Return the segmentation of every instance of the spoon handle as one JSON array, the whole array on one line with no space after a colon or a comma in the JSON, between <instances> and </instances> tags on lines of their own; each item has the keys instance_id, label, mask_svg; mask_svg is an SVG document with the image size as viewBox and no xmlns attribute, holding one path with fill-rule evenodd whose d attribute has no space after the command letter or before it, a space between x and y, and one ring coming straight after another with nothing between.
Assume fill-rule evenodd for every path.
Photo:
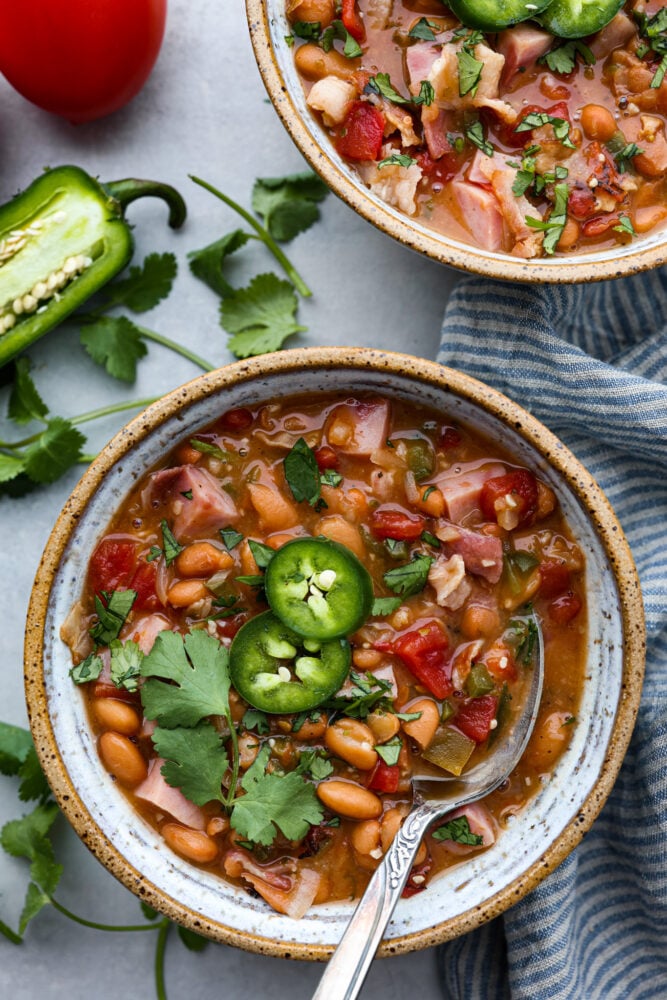
<instances>
[{"instance_id":1,"label":"spoon handle","mask_svg":"<svg viewBox=\"0 0 667 1000\"><path fill-rule=\"evenodd\" d=\"M388 923L406 882L423 836L430 823L443 811L422 802L408 815L372 878L327 966L312 1000L354 1000L359 993Z\"/></svg>"}]
</instances>

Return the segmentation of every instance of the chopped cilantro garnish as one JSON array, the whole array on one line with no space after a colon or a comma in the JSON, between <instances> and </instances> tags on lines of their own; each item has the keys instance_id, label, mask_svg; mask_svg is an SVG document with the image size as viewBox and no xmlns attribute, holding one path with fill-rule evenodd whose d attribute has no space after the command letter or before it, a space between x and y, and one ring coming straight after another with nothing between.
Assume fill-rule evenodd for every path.
<instances>
[{"instance_id":1,"label":"chopped cilantro garnish","mask_svg":"<svg viewBox=\"0 0 667 1000\"><path fill-rule=\"evenodd\" d=\"M244 538L243 534L240 533L230 527L227 527L219 530L219 533L226 548L230 551L238 545Z\"/></svg>"},{"instance_id":2,"label":"chopped cilantro garnish","mask_svg":"<svg viewBox=\"0 0 667 1000\"><path fill-rule=\"evenodd\" d=\"M320 481L322 485L327 485L333 487L333 488L338 487L343 480L343 475L332 469L325 469L320 476Z\"/></svg>"},{"instance_id":3,"label":"chopped cilantro garnish","mask_svg":"<svg viewBox=\"0 0 667 1000\"><path fill-rule=\"evenodd\" d=\"M314 453L303 438L299 438L293 447L283 460L283 467L286 480L291 493L297 502L306 501L312 506L316 505L320 498L321 490L320 472Z\"/></svg>"},{"instance_id":4,"label":"chopped cilantro garnish","mask_svg":"<svg viewBox=\"0 0 667 1000\"><path fill-rule=\"evenodd\" d=\"M480 120L473 122L465 127L465 134L467 138L471 143L482 151L486 156L493 156L494 152L492 144L485 139L484 134L483 126Z\"/></svg>"},{"instance_id":5,"label":"chopped cilantro garnish","mask_svg":"<svg viewBox=\"0 0 667 1000\"><path fill-rule=\"evenodd\" d=\"M103 662L101 658L92 652L80 663L69 671L69 674L74 683L78 685L97 679L100 675L103 668Z\"/></svg>"},{"instance_id":6,"label":"chopped cilantro garnish","mask_svg":"<svg viewBox=\"0 0 667 1000\"><path fill-rule=\"evenodd\" d=\"M403 744L400 738L396 737L387 743L375 746L375 750L387 766L397 765Z\"/></svg>"},{"instance_id":7,"label":"chopped cilantro garnish","mask_svg":"<svg viewBox=\"0 0 667 1000\"><path fill-rule=\"evenodd\" d=\"M381 616L391 614L402 604L402 599L399 597L385 597L374 599L371 611L371 616Z\"/></svg>"},{"instance_id":8,"label":"chopped cilantro garnish","mask_svg":"<svg viewBox=\"0 0 667 1000\"><path fill-rule=\"evenodd\" d=\"M304 21L295 21L292 26L292 34L296 37L306 40L318 40L321 33L321 23L318 21L314 22Z\"/></svg>"},{"instance_id":9,"label":"chopped cilantro garnish","mask_svg":"<svg viewBox=\"0 0 667 1000\"><path fill-rule=\"evenodd\" d=\"M268 546L253 539L249 539L248 544L257 565L261 569L266 569L275 554L275 550Z\"/></svg>"},{"instance_id":10,"label":"chopped cilantro garnish","mask_svg":"<svg viewBox=\"0 0 667 1000\"><path fill-rule=\"evenodd\" d=\"M481 846L483 843L483 837L472 833L467 817L465 815L449 821L436 829L432 835L434 840L441 841L450 840L454 842L471 846Z\"/></svg>"},{"instance_id":11,"label":"chopped cilantro garnish","mask_svg":"<svg viewBox=\"0 0 667 1000\"><path fill-rule=\"evenodd\" d=\"M573 149L577 148L570 138L570 123L565 119L552 116L544 112L532 112L524 117L514 131L519 133L547 125L551 125L553 129L555 138L568 148Z\"/></svg>"},{"instance_id":12,"label":"chopped cilantro garnish","mask_svg":"<svg viewBox=\"0 0 667 1000\"><path fill-rule=\"evenodd\" d=\"M161 528L163 539L163 547L166 565L170 566L172 563L183 550L184 546L180 545L169 528L167 521L163 519L161 522Z\"/></svg>"},{"instance_id":13,"label":"chopped cilantro garnish","mask_svg":"<svg viewBox=\"0 0 667 1000\"><path fill-rule=\"evenodd\" d=\"M618 224L612 228L614 231L625 235L635 236L636 234L631 219L625 215L619 215Z\"/></svg>"},{"instance_id":14,"label":"chopped cilantro garnish","mask_svg":"<svg viewBox=\"0 0 667 1000\"><path fill-rule=\"evenodd\" d=\"M578 55L587 66L595 64L596 60L594 55L589 47L579 40L572 40L553 49L540 59L539 62L544 62L552 72L566 75L572 72L575 67Z\"/></svg>"},{"instance_id":15,"label":"chopped cilantro garnish","mask_svg":"<svg viewBox=\"0 0 667 1000\"><path fill-rule=\"evenodd\" d=\"M241 721L241 725L248 730L254 730L260 735L265 735L269 733L270 729L267 715L262 711L252 708L248 708L245 713Z\"/></svg>"},{"instance_id":16,"label":"chopped cilantro garnish","mask_svg":"<svg viewBox=\"0 0 667 1000\"><path fill-rule=\"evenodd\" d=\"M618 153L614 154L614 159L619 172L628 172L631 162L636 156L641 155L644 151L637 146L634 142L626 144Z\"/></svg>"},{"instance_id":17,"label":"chopped cilantro garnish","mask_svg":"<svg viewBox=\"0 0 667 1000\"><path fill-rule=\"evenodd\" d=\"M439 539L429 531L424 530L420 536L422 541L436 548L440 548L441 543Z\"/></svg>"},{"instance_id":18,"label":"chopped cilantro garnish","mask_svg":"<svg viewBox=\"0 0 667 1000\"><path fill-rule=\"evenodd\" d=\"M95 595L95 611L98 620L90 630L90 634L97 646L108 646L112 640L117 638L137 596L135 590L111 591L110 592L102 591L100 595Z\"/></svg>"},{"instance_id":19,"label":"chopped cilantro garnish","mask_svg":"<svg viewBox=\"0 0 667 1000\"><path fill-rule=\"evenodd\" d=\"M531 227L545 232L543 247L547 255L554 254L567 220L567 209L569 194L569 188L567 184L559 183L554 186L554 198L553 207L548 220L541 220L530 217L525 218L527 225Z\"/></svg>"},{"instance_id":20,"label":"chopped cilantro garnish","mask_svg":"<svg viewBox=\"0 0 667 1000\"><path fill-rule=\"evenodd\" d=\"M484 66L483 62L477 59L468 48L464 46L457 52L457 56L459 73L459 93L460 97L464 97L469 93L474 97L476 93L481 77Z\"/></svg>"},{"instance_id":21,"label":"chopped cilantro garnish","mask_svg":"<svg viewBox=\"0 0 667 1000\"><path fill-rule=\"evenodd\" d=\"M417 554L409 563L386 572L383 577L385 583L388 588L403 597L411 596L422 591L426 583L430 567L433 561L432 557Z\"/></svg>"},{"instance_id":22,"label":"chopped cilantro garnish","mask_svg":"<svg viewBox=\"0 0 667 1000\"><path fill-rule=\"evenodd\" d=\"M408 37L426 41L434 41L436 37L436 33L440 31L439 25L433 22L429 22L425 17L421 17L412 27L408 33Z\"/></svg>"},{"instance_id":23,"label":"chopped cilantro garnish","mask_svg":"<svg viewBox=\"0 0 667 1000\"><path fill-rule=\"evenodd\" d=\"M111 640L110 647L111 656L110 665L110 673L112 682L116 687L123 688L132 693L138 689L138 679L141 674L141 665L144 658L144 654L136 642L129 640L122 642L118 639Z\"/></svg>"},{"instance_id":24,"label":"chopped cilantro garnish","mask_svg":"<svg viewBox=\"0 0 667 1000\"><path fill-rule=\"evenodd\" d=\"M408 168L417 162L414 158L406 154L394 153L378 162L378 169L388 166L394 165Z\"/></svg>"}]
</instances>

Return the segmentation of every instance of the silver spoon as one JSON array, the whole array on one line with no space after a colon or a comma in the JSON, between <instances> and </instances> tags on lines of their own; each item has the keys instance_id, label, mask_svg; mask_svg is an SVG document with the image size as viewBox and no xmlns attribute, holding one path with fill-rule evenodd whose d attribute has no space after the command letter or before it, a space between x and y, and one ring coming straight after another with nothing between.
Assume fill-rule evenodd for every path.
<instances>
[{"instance_id":1,"label":"silver spoon","mask_svg":"<svg viewBox=\"0 0 667 1000\"><path fill-rule=\"evenodd\" d=\"M509 776L525 750L537 717L543 685L544 663L543 637L538 619L532 614L515 616L514 621L530 624L535 636L530 683L520 710L504 729L501 740L480 763L459 778L443 777L434 778L433 773L413 777L414 805L370 881L327 967L311 1000L355 1000L363 984L382 937L407 880L423 836L433 822L444 815L474 802L496 790Z\"/></svg>"}]
</instances>

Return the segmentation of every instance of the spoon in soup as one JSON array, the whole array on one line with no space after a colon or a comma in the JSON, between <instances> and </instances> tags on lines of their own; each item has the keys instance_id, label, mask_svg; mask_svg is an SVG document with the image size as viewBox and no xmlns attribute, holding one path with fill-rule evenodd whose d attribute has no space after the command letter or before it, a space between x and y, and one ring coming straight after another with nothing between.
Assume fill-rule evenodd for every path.
<instances>
[{"instance_id":1,"label":"spoon in soup","mask_svg":"<svg viewBox=\"0 0 667 1000\"><path fill-rule=\"evenodd\" d=\"M312 1000L354 1000L358 996L383 935L408 878L424 834L435 821L447 814L471 804L494 791L508 778L525 750L536 721L543 687L544 657L543 636L538 618L532 613L514 617L513 622L525 624L531 643L529 647L531 667L523 702L506 725L493 746L481 761L459 777L433 773L438 770L431 767L427 773L413 775L413 806L373 875L322 977Z\"/></svg>"}]
</instances>

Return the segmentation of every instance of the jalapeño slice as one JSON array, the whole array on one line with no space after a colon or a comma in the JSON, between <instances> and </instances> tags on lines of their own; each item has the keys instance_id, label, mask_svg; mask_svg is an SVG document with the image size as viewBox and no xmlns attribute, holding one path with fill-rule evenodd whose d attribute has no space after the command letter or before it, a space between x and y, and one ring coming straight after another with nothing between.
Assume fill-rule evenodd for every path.
<instances>
[{"instance_id":1,"label":"jalape\u00f1o slice","mask_svg":"<svg viewBox=\"0 0 667 1000\"><path fill-rule=\"evenodd\" d=\"M454 13L465 26L487 32L495 32L531 18L548 7L552 0L507 0L447 0L448 5Z\"/></svg>"},{"instance_id":2,"label":"jalape\u00f1o slice","mask_svg":"<svg viewBox=\"0 0 667 1000\"><path fill-rule=\"evenodd\" d=\"M623 6L624 0L553 0L539 18L542 25L553 34L562 38L581 38L598 32L613 19Z\"/></svg>"},{"instance_id":3,"label":"jalape\u00f1o slice","mask_svg":"<svg viewBox=\"0 0 667 1000\"><path fill-rule=\"evenodd\" d=\"M278 550L269 563L265 576L265 590L270 607L282 622L301 636L318 640L328 640L348 635L356 630L369 616L373 600L373 588L369 573L355 555L344 546L325 538L307 538L288 542Z\"/></svg>"},{"instance_id":4,"label":"jalape\u00f1o slice","mask_svg":"<svg viewBox=\"0 0 667 1000\"><path fill-rule=\"evenodd\" d=\"M253 618L242 627L234 638L230 651L230 671L232 683L240 695L252 706L266 713L277 714L301 712L314 708L340 689L347 676L351 660L350 643L341 638L321 643L299 637L271 612L267 611Z\"/></svg>"}]
</instances>

